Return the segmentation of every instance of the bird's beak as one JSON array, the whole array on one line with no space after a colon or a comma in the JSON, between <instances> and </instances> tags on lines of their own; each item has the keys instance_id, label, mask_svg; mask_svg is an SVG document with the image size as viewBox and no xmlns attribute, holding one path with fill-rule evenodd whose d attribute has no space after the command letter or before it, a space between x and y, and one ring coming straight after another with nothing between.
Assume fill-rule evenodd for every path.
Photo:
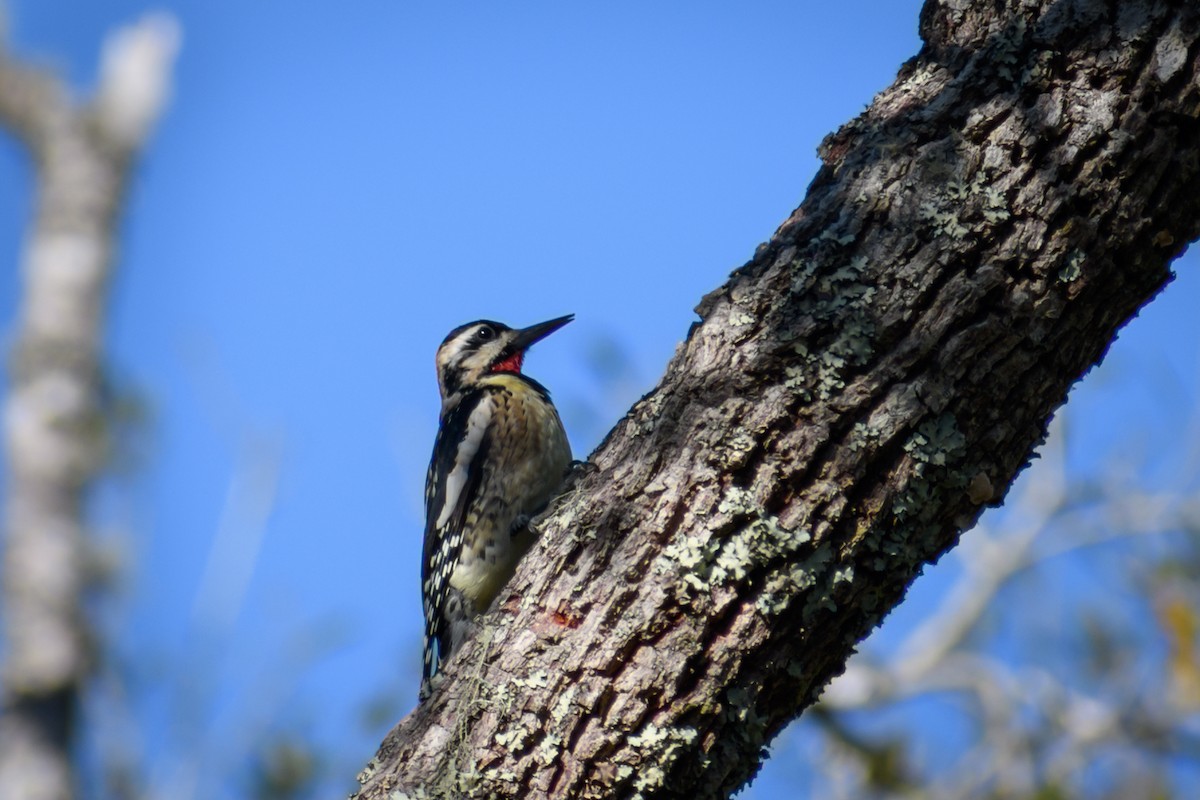
<instances>
[{"instance_id":1,"label":"bird's beak","mask_svg":"<svg viewBox=\"0 0 1200 800\"><path fill-rule=\"evenodd\" d=\"M509 350L514 353L523 352L534 344L567 324L573 320L574 315L570 314L524 328L517 331L509 346Z\"/></svg>"}]
</instances>

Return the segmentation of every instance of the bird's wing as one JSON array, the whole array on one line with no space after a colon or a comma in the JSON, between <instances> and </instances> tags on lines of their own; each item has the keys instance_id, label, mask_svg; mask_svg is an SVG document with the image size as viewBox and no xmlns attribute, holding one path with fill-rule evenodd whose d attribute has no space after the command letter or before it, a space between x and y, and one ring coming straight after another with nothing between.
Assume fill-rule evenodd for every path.
<instances>
[{"instance_id":1,"label":"bird's wing","mask_svg":"<svg viewBox=\"0 0 1200 800\"><path fill-rule=\"evenodd\" d=\"M424 601L424 630L423 679L426 683L436 672L441 656L439 645L444 646L443 609L448 595L450 575L458 561L463 543L466 515L480 484L489 443L488 433L494 408L490 393L481 392L468 395L443 418L435 443L426 482L426 513L422 565L422 593Z\"/></svg>"}]
</instances>

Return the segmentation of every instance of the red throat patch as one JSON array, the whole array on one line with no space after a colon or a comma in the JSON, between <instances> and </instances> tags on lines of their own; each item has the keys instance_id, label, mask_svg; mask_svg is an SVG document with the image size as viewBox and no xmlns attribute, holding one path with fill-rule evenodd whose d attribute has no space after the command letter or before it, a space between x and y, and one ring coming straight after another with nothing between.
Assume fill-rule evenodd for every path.
<instances>
[{"instance_id":1,"label":"red throat patch","mask_svg":"<svg viewBox=\"0 0 1200 800\"><path fill-rule=\"evenodd\" d=\"M500 372L515 373L520 373L523 364L524 352L518 352L494 365L490 370L494 373Z\"/></svg>"}]
</instances>

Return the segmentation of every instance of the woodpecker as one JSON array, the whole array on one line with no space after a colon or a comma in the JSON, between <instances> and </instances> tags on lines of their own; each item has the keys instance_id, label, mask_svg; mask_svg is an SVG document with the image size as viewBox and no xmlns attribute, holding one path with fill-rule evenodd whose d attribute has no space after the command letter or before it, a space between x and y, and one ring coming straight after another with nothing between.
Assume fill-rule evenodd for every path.
<instances>
[{"instance_id":1,"label":"woodpecker","mask_svg":"<svg viewBox=\"0 0 1200 800\"><path fill-rule=\"evenodd\" d=\"M571 314L518 330L488 319L471 322L451 330L436 352L436 367L441 400L440 422L427 475L425 496L426 514L422 566L422 588L424 619L423 673L420 698L429 697L432 679L441 664L457 650L471 628L473 617L485 612L534 540L527 523L550 502L572 460L564 427L545 387L521 372L524 356L532 345L572 321Z\"/></svg>"}]
</instances>

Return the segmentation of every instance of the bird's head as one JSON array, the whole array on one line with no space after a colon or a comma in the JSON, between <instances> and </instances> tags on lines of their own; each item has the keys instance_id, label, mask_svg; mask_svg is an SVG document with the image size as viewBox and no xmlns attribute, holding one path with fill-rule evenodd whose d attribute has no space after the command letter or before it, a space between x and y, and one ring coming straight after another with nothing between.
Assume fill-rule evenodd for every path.
<instances>
[{"instance_id":1,"label":"bird's head","mask_svg":"<svg viewBox=\"0 0 1200 800\"><path fill-rule=\"evenodd\" d=\"M489 320L479 320L457 327L448 334L438 349L436 359L439 387L444 406L449 399L476 384L489 373L520 373L526 351L534 344L573 320L573 315L567 315L520 329L514 329L504 324Z\"/></svg>"}]
</instances>

